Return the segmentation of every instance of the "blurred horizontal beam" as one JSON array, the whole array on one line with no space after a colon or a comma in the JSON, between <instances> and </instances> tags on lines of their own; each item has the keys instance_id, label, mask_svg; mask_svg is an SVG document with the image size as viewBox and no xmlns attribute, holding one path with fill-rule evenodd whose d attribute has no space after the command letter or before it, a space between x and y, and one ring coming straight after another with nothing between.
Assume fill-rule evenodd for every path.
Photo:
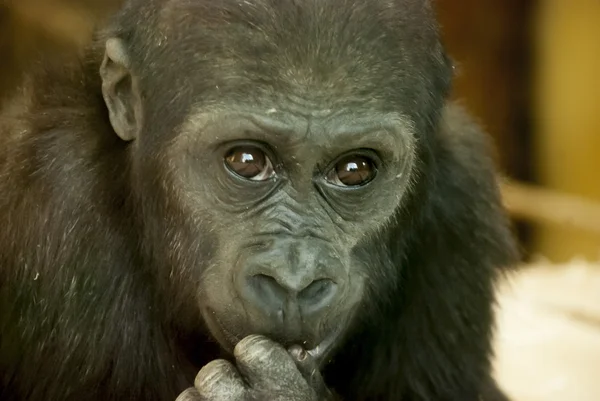
<instances>
[{"instance_id":1,"label":"blurred horizontal beam","mask_svg":"<svg viewBox=\"0 0 600 401\"><path fill-rule=\"evenodd\" d=\"M600 203L589 200L581 197L511 180L503 180L501 187L505 205L513 217L521 218L535 222L546 223L562 226L566 226L594 233L600 236Z\"/></svg>"}]
</instances>

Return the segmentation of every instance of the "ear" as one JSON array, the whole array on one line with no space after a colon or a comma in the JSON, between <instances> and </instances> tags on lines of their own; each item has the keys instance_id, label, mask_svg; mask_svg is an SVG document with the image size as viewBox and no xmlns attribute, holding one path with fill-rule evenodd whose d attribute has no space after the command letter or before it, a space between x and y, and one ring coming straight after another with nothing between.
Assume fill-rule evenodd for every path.
<instances>
[{"instance_id":1,"label":"ear","mask_svg":"<svg viewBox=\"0 0 600 401\"><path fill-rule=\"evenodd\" d=\"M138 80L132 73L129 55L123 40L116 38L111 38L106 41L104 59L100 68L100 74L102 81L102 94L108 109L110 122L117 135L125 141L131 141L137 137L141 129L143 112Z\"/></svg>"}]
</instances>

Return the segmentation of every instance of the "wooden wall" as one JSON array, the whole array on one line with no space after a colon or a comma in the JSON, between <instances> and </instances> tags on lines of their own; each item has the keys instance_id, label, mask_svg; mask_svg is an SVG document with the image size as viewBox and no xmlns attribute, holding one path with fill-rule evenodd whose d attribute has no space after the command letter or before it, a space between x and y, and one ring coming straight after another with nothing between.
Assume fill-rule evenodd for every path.
<instances>
[{"instance_id":1,"label":"wooden wall","mask_svg":"<svg viewBox=\"0 0 600 401\"><path fill-rule=\"evenodd\" d=\"M456 78L454 97L459 98L480 121L497 143L499 167L512 178L535 183L548 188L600 201L600 0L463 0L459 3L449 0L437 0L436 4L441 23L443 36L450 54L458 63L460 75ZM598 235L557 225L520 222L521 239L527 254L545 256L556 262L578 257L598 260L600 256L600 239Z\"/></svg>"},{"instance_id":2,"label":"wooden wall","mask_svg":"<svg viewBox=\"0 0 600 401\"><path fill-rule=\"evenodd\" d=\"M515 178L526 180L531 177L530 148L530 100L531 44L529 24L533 2L520 0L438 0L436 3L444 40L449 53L457 63L459 72L454 85L454 96L464 103L471 113L475 115L494 139L498 148L498 163L501 168Z\"/></svg>"},{"instance_id":3,"label":"wooden wall","mask_svg":"<svg viewBox=\"0 0 600 401\"><path fill-rule=\"evenodd\" d=\"M542 0L537 11L535 23L536 49L534 104L535 129L534 144L535 173L540 183L548 187L600 201L600 0ZM576 255L594 260L600 260L600 237L584 232L541 224L536 230L532 249L556 260L566 260Z\"/></svg>"},{"instance_id":4,"label":"wooden wall","mask_svg":"<svg viewBox=\"0 0 600 401\"><path fill-rule=\"evenodd\" d=\"M459 3L452 0L437 0L436 4L444 41L450 55L457 64L458 75L455 80L453 97L465 105L493 138L497 148L497 161L501 172L520 180L532 180L531 138L531 71L532 45L530 23L534 2L519 0L463 0ZM524 249L528 248L531 231L527 223L516 221L516 227Z\"/></svg>"}]
</instances>

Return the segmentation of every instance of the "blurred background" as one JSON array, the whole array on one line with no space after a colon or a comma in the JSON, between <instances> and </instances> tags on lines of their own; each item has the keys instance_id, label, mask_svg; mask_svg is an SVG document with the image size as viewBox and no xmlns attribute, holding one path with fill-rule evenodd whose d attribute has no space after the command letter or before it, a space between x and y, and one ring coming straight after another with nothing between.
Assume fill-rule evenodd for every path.
<instances>
[{"instance_id":1,"label":"blurred background","mask_svg":"<svg viewBox=\"0 0 600 401\"><path fill-rule=\"evenodd\" d=\"M520 272L510 275L499 291L499 308L495 366L497 379L515 401L600 401L600 235L600 0L438 0L436 4L447 48L459 67L453 97L461 101L493 137L497 147L497 163L508 180L503 188L506 203L514 220L524 258Z\"/></svg>"},{"instance_id":2,"label":"blurred background","mask_svg":"<svg viewBox=\"0 0 600 401\"><path fill-rule=\"evenodd\" d=\"M498 151L498 162L503 172L511 178L600 203L600 0L437 0L437 6L447 47L458 66L459 75L456 80L454 97L463 102L494 138ZM515 196L515 214L525 213L525 218L516 218L523 249L527 257L544 256L555 262L564 262L576 257L595 261L600 260L600 220L596 210L586 202L583 210L554 210L555 216L544 216L546 204L521 205L522 199ZM536 198L534 193L531 199L544 203L551 196ZM563 207L575 206L565 197ZM561 222L557 216L565 216ZM560 202L552 197L551 202Z\"/></svg>"},{"instance_id":3,"label":"blurred background","mask_svg":"<svg viewBox=\"0 0 600 401\"><path fill-rule=\"evenodd\" d=\"M462 102L492 137L497 147L496 160L503 176L502 190L507 207L513 219L523 255L523 263L518 271L509 275L499 289L495 368L497 379L515 401L600 401L600 0L437 0L435 4L442 27L443 38L458 71L452 96ZM88 40L95 23L118 6L122 0L0 0L0 99L9 97L32 54L41 51L56 54L71 54Z\"/></svg>"}]
</instances>

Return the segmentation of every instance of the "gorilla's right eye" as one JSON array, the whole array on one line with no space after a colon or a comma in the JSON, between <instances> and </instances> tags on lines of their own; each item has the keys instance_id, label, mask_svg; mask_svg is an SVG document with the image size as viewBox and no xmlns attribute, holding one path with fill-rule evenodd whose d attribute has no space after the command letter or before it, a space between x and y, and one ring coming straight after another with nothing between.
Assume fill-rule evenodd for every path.
<instances>
[{"instance_id":1,"label":"gorilla's right eye","mask_svg":"<svg viewBox=\"0 0 600 401\"><path fill-rule=\"evenodd\" d=\"M241 177L254 181L265 181L276 175L270 158L260 148L252 146L243 146L231 149L225 156L225 164L230 171Z\"/></svg>"}]
</instances>

